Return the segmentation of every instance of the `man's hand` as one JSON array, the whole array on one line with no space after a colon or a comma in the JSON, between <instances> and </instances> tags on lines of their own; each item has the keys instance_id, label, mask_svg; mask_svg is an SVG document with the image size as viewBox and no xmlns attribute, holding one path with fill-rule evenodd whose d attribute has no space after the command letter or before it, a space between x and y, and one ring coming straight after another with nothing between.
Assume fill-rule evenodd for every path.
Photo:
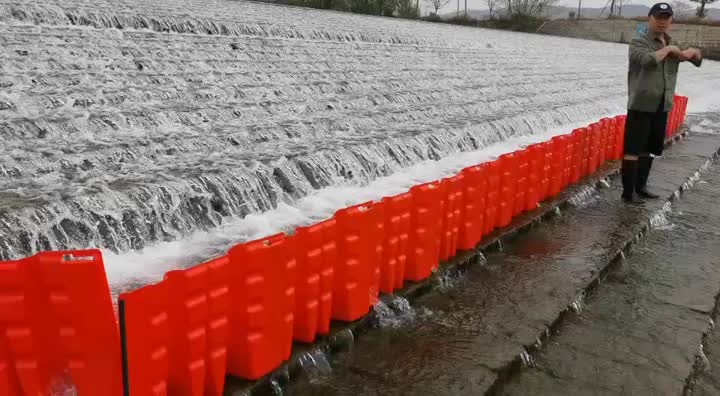
<instances>
[{"instance_id":1,"label":"man's hand","mask_svg":"<svg viewBox=\"0 0 720 396\"><path fill-rule=\"evenodd\" d=\"M686 60L683 53L677 46L666 46L659 50L655 53L657 61L660 62L669 56L677 58L682 60Z\"/></svg>"},{"instance_id":2,"label":"man's hand","mask_svg":"<svg viewBox=\"0 0 720 396\"><path fill-rule=\"evenodd\" d=\"M668 46L663 48L668 50L668 56L676 57L677 58L684 59L685 56L683 52L676 46Z\"/></svg>"},{"instance_id":3,"label":"man's hand","mask_svg":"<svg viewBox=\"0 0 720 396\"><path fill-rule=\"evenodd\" d=\"M703 58L702 53L699 49L693 48L689 48L681 52L685 58L684 60L688 61L697 67L701 66Z\"/></svg>"},{"instance_id":4,"label":"man's hand","mask_svg":"<svg viewBox=\"0 0 720 396\"><path fill-rule=\"evenodd\" d=\"M701 58L701 51L695 48L689 48L681 52L686 60L697 60Z\"/></svg>"}]
</instances>

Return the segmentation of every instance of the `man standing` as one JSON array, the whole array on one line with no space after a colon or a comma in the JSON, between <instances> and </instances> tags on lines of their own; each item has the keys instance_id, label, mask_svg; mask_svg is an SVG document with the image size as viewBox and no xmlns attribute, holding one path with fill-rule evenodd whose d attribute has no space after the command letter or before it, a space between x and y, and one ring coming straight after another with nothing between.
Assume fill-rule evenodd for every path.
<instances>
[{"instance_id":1,"label":"man standing","mask_svg":"<svg viewBox=\"0 0 720 396\"><path fill-rule=\"evenodd\" d=\"M649 12L648 29L646 33L638 35L631 41L629 51L628 90L629 94L628 109L624 141L624 156L622 164L623 201L633 204L642 204L645 200L659 197L647 189L647 182L654 156L660 156L663 150L668 114L673 104L677 75L680 61L688 61L699 67L702 62L702 54L698 49L690 48L683 51L673 45L671 37L666 33L672 22L673 10L668 3L657 3L651 7Z\"/></svg>"}]
</instances>

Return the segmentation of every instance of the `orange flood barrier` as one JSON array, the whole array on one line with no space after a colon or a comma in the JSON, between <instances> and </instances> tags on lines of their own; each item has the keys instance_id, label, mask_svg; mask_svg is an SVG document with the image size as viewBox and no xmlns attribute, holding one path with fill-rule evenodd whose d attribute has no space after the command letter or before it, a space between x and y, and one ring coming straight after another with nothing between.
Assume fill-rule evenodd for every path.
<instances>
[{"instance_id":1,"label":"orange flood barrier","mask_svg":"<svg viewBox=\"0 0 720 396\"><path fill-rule=\"evenodd\" d=\"M231 248L228 253L230 264L230 312L231 336L229 340L227 365L229 373L243 378L256 379L267 373L290 357L293 336L296 268L295 251L295 238L280 233L264 238L240 244Z\"/></svg>"},{"instance_id":2,"label":"orange flood barrier","mask_svg":"<svg viewBox=\"0 0 720 396\"><path fill-rule=\"evenodd\" d=\"M3 395L50 395L52 384L62 382L68 374L79 394L122 395L122 378L119 335L100 250L81 250L44 252L20 260L0 262L0 389Z\"/></svg>"},{"instance_id":3,"label":"orange flood barrier","mask_svg":"<svg viewBox=\"0 0 720 396\"><path fill-rule=\"evenodd\" d=\"M482 238L486 213L487 180L486 169L488 168L481 165L476 165L462 169L463 179L463 208L464 214L460 219L458 248L465 250L471 249L477 245Z\"/></svg>"},{"instance_id":4,"label":"orange flood barrier","mask_svg":"<svg viewBox=\"0 0 720 396\"><path fill-rule=\"evenodd\" d=\"M411 220L413 209L413 198L411 193L408 192L394 196L382 198L386 209L384 210L385 220L384 228L385 232L385 240L383 254L383 258L381 262L381 279L380 290L386 293L390 293L395 289L402 288L405 277L405 270L407 263L409 248L409 239L412 225Z\"/></svg>"},{"instance_id":5,"label":"orange flood barrier","mask_svg":"<svg viewBox=\"0 0 720 396\"><path fill-rule=\"evenodd\" d=\"M412 222L410 238L410 249L408 261L405 271L406 280L417 281L427 278L438 263L442 222L442 190L438 181L415 186L410 189L413 199L413 205Z\"/></svg>"},{"instance_id":6,"label":"orange flood barrier","mask_svg":"<svg viewBox=\"0 0 720 396\"><path fill-rule=\"evenodd\" d=\"M335 264L332 314L334 319L345 321L353 321L358 319L368 312L371 302L377 298L377 289L375 289L376 269L380 264L380 258L382 251L378 252L378 245L382 240L377 235L384 220L382 216L382 207L372 202L368 202L336 211L334 217L337 221L338 237L338 258Z\"/></svg>"},{"instance_id":7,"label":"orange flood barrier","mask_svg":"<svg viewBox=\"0 0 720 396\"><path fill-rule=\"evenodd\" d=\"M441 184L444 197L444 206L441 214L442 218L439 260L447 260L455 255L457 251L460 232L460 226L464 212L463 202L464 200L464 176L462 172L454 176L443 179Z\"/></svg>"},{"instance_id":8,"label":"orange flood barrier","mask_svg":"<svg viewBox=\"0 0 720 396\"><path fill-rule=\"evenodd\" d=\"M223 395L226 374L254 380L270 373L291 356L292 341L311 342L330 332L331 320L354 321L362 318L379 299L379 292L392 293L407 281L423 281L444 261L461 251L476 248L486 234L511 223L515 216L538 207L540 203L597 170L605 161L622 159L626 117L621 114L500 156L496 160L469 166L441 180L417 185L406 192L338 210L332 218L297 228L292 236L281 233L233 246L227 254L189 268L167 272L161 281L120 295L118 305L119 327L115 317L102 259L99 250L44 252L24 259L0 262L0 396L51 395L51 388L61 382L75 386L79 395ZM674 107L668 116L667 136L675 135L686 118L688 98L676 95Z\"/></svg>"},{"instance_id":9,"label":"orange flood barrier","mask_svg":"<svg viewBox=\"0 0 720 396\"><path fill-rule=\"evenodd\" d=\"M229 313L230 301L230 263L226 255L188 269L169 271L161 282L143 287L120 296L119 310L123 344L123 353L126 387L130 395L222 395L226 370L228 340L230 333Z\"/></svg>"},{"instance_id":10,"label":"orange flood barrier","mask_svg":"<svg viewBox=\"0 0 720 396\"><path fill-rule=\"evenodd\" d=\"M297 341L310 342L314 341L317 334L325 334L329 332L332 309L332 296L334 265L337 259L337 251L336 240L337 236L336 223L334 219L330 219L310 226L296 228L295 238L297 243L296 255L297 267L296 294L293 336Z\"/></svg>"}]
</instances>

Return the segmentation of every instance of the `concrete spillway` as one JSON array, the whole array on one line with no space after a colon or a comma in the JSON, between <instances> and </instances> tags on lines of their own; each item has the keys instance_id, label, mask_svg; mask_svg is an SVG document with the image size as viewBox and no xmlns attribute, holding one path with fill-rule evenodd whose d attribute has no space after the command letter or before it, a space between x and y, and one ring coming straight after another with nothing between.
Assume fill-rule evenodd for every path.
<instances>
[{"instance_id":1,"label":"concrete spillway","mask_svg":"<svg viewBox=\"0 0 720 396\"><path fill-rule=\"evenodd\" d=\"M0 258L20 257L44 249L99 247L120 254L161 242L181 240L194 232L217 229L230 221L293 203L324 188L348 185L363 186L375 179L393 175L421 161L449 159L461 152L472 152L517 136L530 135L624 111L625 46L295 8L240 1L174 1L155 4L139 1L0 1L0 130L2 134L0 161ZM694 74L683 86L701 91L711 90L706 81L718 67L712 64L701 74ZM232 235L234 243L248 235Z\"/></svg>"}]
</instances>

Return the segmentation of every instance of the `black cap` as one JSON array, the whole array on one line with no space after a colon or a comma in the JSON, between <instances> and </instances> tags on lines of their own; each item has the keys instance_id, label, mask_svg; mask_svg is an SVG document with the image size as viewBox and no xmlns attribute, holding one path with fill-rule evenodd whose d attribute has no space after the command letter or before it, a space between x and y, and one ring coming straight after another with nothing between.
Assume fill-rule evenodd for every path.
<instances>
[{"instance_id":1,"label":"black cap","mask_svg":"<svg viewBox=\"0 0 720 396\"><path fill-rule=\"evenodd\" d=\"M671 6L667 3L662 2L664 3L657 3L653 5L650 9L648 16L665 15L671 16L673 15L673 11Z\"/></svg>"}]
</instances>

